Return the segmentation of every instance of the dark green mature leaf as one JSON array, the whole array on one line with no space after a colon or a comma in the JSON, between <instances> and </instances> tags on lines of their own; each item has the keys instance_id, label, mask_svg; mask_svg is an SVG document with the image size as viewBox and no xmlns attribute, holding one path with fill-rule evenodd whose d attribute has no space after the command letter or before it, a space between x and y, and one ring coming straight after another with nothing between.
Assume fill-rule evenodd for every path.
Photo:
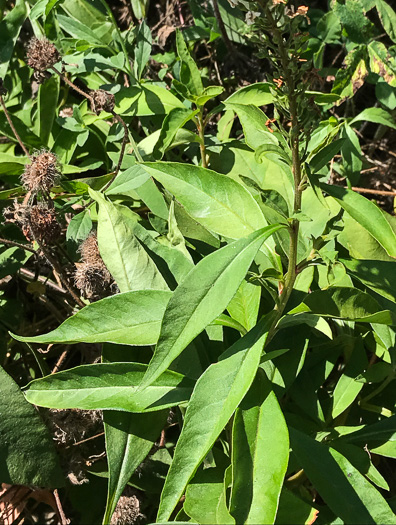
<instances>
[{"instance_id":1,"label":"dark green mature leaf","mask_svg":"<svg viewBox=\"0 0 396 525\"><path fill-rule=\"evenodd\" d=\"M265 239L283 226L275 225L267 227L255 232L247 237L225 246L201 260L189 273L181 284L176 289L166 309L162 323L160 337L143 383L142 388L146 386L161 374L198 334L221 314L237 291L253 260Z\"/></svg>"},{"instance_id":2,"label":"dark green mature leaf","mask_svg":"<svg viewBox=\"0 0 396 525\"><path fill-rule=\"evenodd\" d=\"M261 354L273 318L271 314L222 354L218 363L210 365L197 382L186 412L182 432L177 443L173 460L163 490L157 519L167 521L183 493L185 487L191 478L250 387L257 371Z\"/></svg>"},{"instance_id":3,"label":"dark green mature leaf","mask_svg":"<svg viewBox=\"0 0 396 525\"><path fill-rule=\"evenodd\" d=\"M167 290L168 286L155 264L134 234L133 227L122 212L122 208L118 207L106 199L101 193L90 190L90 195L99 203L98 220L98 244L101 255L106 265L116 282L121 292L147 289Z\"/></svg>"},{"instance_id":4,"label":"dark green mature leaf","mask_svg":"<svg viewBox=\"0 0 396 525\"><path fill-rule=\"evenodd\" d=\"M24 485L35 485L41 487L60 487L64 485L63 475L52 439L47 428L41 419L36 409L27 403L18 386L8 374L0 366L0 483Z\"/></svg>"},{"instance_id":5,"label":"dark green mature leaf","mask_svg":"<svg viewBox=\"0 0 396 525\"><path fill-rule=\"evenodd\" d=\"M176 43L178 55L181 61L180 76L180 80L183 85L187 87L188 91L194 96L200 96L203 92L203 86L200 72L189 52L181 31L177 29L176 34Z\"/></svg>"},{"instance_id":6,"label":"dark green mature leaf","mask_svg":"<svg viewBox=\"0 0 396 525\"><path fill-rule=\"evenodd\" d=\"M135 77L140 80L145 67L150 57L152 45L152 37L150 29L146 22L142 21L138 28L134 52L134 56L135 60L133 66Z\"/></svg>"},{"instance_id":7,"label":"dark green mature leaf","mask_svg":"<svg viewBox=\"0 0 396 525\"><path fill-rule=\"evenodd\" d=\"M349 0L344 3L338 0L334 2L333 8L334 12L339 18L344 29L347 33L349 38L354 42L365 43L369 37L370 38L373 25L365 15L361 0Z\"/></svg>"},{"instance_id":8,"label":"dark green mature leaf","mask_svg":"<svg viewBox=\"0 0 396 525\"><path fill-rule=\"evenodd\" d=\"M80 21L64 15L58 14L57 19L61 28L66 32L75 38L88 41L91 44L104 45L104 42L97 36L96 32L86 25Z\"/></svg>"},{"instance_id":9,"label":"dark green mature leaf","mask_svg":"<svg viewBox=\"0 0 396 525\"><path fill-rule=\"evenodd\" d=\"M309 163L311 167L312 172L314 173L318 171L334 158L334 156L338 153L341 148L343 144L345 139L342 138L334 141L329 144L323 148L311 159Z\"/></svg>"},{"instance_id":10,"label":"dark green mature leaf","mask_svg":"<svg viewBox=\"0 0 396 525\"><path fill-rule=\"evenodd\" d=\"M57 75L53 75L44 83L40 85L38 93L38 108L39 130L39 135L41 140L44 145L48 145L48 142L51 135L52 128L56 115L56 110L58 101L60 85L60 80Z\"/></svg>"},{"instance_id":11,"label":"dark green mature leaf","mask_svg":"<svg viewBox=\"0 0 396 525\"><path fill-rule=\"evenodd\" d=\"M131 412L154 412L183 403L189 399L194 386L194 381L182 375L172 371L167 371L157 380L143 391L136 392L140 383L147 369L147 365L136 363L100 363L92 365L84 365L30 382L23 390L26 398L30 403L40 406L59 409L68 408L75 408L89 410L117 410Z\"/></svg>"},{"instance_id":12,"label":"dark green mature leaf","mask_svg":"<svg viewBox=\"0 0 396 525\"><path fill-rule=\"evenodd\" d=\"M233 429L232 459L233 471L233 478L230 505L230 512L238 523L265 525L274 523L277 511L282 486L288 463L289 453L289 441L287 428L282 411L270 383L265 376L264 371L259 369L258 373L250 389L235 414Z\"/></svg>"},{"instance_id":13,"label":"dark green mature leaf","mask_svg":"<svg viewBox=\"0 0 396 525\"><path fill-rule=\"evenodd\" d=\"M112 515L119 499L132 474L148 455L165 424L168 414L168 410L153 413L143 414L125 413L118 411L105 411L103 415L105 426L106 448L109 471L108 497L103 521L104 525L110 524Z\"/></svg>"},{"instance_id":14,"label":"dark green mature leaf","mask_svg":"<svg viewBox=\"0 0 396 525\"><path fill-rule=\"evenodd\" d=\"M394 261L363 260L349 259L351 260L341 259L340 261L346 266L348 273L355 277L374 291L392 301L396 302L396 274L395 270L396 266Z\"/></svg>"},{"instance_id":15,"label":"dark green mature leaf","mask_svg":"<svg viewBox=\"0 0 396 525\"><path fill-rule=\"evenodd\" d=\"M376 300L368 294L355 288L339 287L334 286L326 290L318 290L308 294L302 303L288 313L291 314L306 312L310 312L321 316L337 318L360 322L377 323L391 325L396 324L396 316L388 310L381 310Z\"/></svg>"},{"instance_id":16,"label":"dark green mature leaf","mask_svg":"<svg viewBox=\"0 0 396 525\"><path fill-rule=\"evenodd\" d=\"M14 7L0 23L0 78L5 78L12 55L15 43L18 37L21 28L27 15L27 6L24 0L16 0Z\"/></svg>"},{"instance_id":17,"label":"dark green mature leaf","mask_svg":"<svg viewBox=\"0 0 396 525\"><path fill-rule=\"evenodd\" d=\"M20 341L39 343L71 343L84 342L88 343L107 342L142 346L155 344L158 339L162 318L167 304L171 296L171 292L155 290L146 290L123 293L115 295L90 304L65 321L56 329L46 334L35 336L19 336L12 334L14 338Z\"/></svg>"},{"instance_id":18,"label":"dark green mature leaf","mask_svg":"<svg viewBox=\"0 0 396 525\"><path fill-rule=\"evenodd\" d=\"M193 218L208 229L228 238L235 239L243 237L267 224L257 203L249 192L240 184L228 177L207 169L192 165L166 162L144 163L142 168L162 184L167 190L171 192Z\"/></svg>"},{"instance_id":19,"label":"dark green mature leaf","mask_svg":"<svg viewBox=\"0 0 396 525\"><path fill-rule=\"evenodd\" d=\"M290 434L293 451L306 474L323 499L334 513L346 523L353 525L364 524L364 525L385 524L391 525L395 523L395 516L386 501L373 485L362 476L358 470L354 468L348 460L337 451L325 445L294 429L290 429Z\"/></svg>"},{"instance_id":20,"label":"dark green mature leaf","mask_svg":"<svg viewBox=\"0 0 396 525\"><path fill-rule=\"evenodd\" d=\"M396 257L396 235L386 218L383 212L372 202L361 195L349 189L338 186L325 184L321 184L322 189L335 199L349 214L353 218L371 234L384 248L391 257Z\"/></svg>"},{"instance_id":21,"label":"dark green mature leaf","mask_svg":"<svg viewBox=\"0 0 396 525\"><path fill-rule=\"evenodd\" d=\"M86 239L90 232L92 228L92 221L89 210L84 210L72 218L68 226L66 234L66 241L71 239L77 242L81 241Z\"/></svg>"}]
</instances>

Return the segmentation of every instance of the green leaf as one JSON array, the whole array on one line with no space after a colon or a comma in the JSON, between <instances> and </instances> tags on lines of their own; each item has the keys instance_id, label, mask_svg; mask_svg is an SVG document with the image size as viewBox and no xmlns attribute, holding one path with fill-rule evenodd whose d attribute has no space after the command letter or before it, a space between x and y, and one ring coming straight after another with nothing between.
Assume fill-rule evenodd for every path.
<instances>
[{"instance_id":1,"label":"green leaf","mask_svg":"<svg viewBox=\"0 0 396 525\"><path fill-rule=\"evenodd\" d=\"M242 88L236 91L227 98L224 102L225 104L232 103L246 105L262 106L267 105L273 102L274 98L272 91L272 87L270 83L266 82L258 82Z\"/></svg>"},{"instance_id":2,"label":"green leaf","mask_svg":"<svg viewBox=\"0 0 396 525\"><path fill-rule=\"evenodd\" d=\"M263 370L259 369L258 373L253 384L235 414L232 439L232 454L233 476L230 504L230 512L238 523L261 525L273 524L277 513L278 504L282 486L288 463L289 453L289 441L287 427L277 399Z\"/></svg>"},{"instance_id":3,"label":"green leaf","mask_svg":"<svg viewBox=\"0 0 396 525\"><path fill-rule=\"evenodd\" d=\"M325 184L321 184L322 189L337 201L349 214L356 221L368 231L384 248L390 256L396 258L396 235L383 213L375 204L359 194L351 190L338 186Z\"/></svg>"},{"instance_id":4,"label":"green leaf","mask_svg":"<svg viewBox=\"0 0 396 525\"><path fill-rule=\"evenodd\" d=\"M186 348L189 343L223 312L239 287L260 247L266 238L281 228L278 224L261 229L244 238L225 246L201 260L189 273L184 280L176 289L166 308L161 328L160 337L143 383L142 389L165 371L177 356Z\"/></svg>"},{"instance_id":5,"label":"green leaf","mask_svg":"<svg viewBox=\"0 0 396 525\"><path fill-rule=\"evenodd\" d=\"M134 46L134 58L135 60L133 66L134 73L136 78L140 80L145 67L149 59L151 54L152 44L152 37L151 32L149 27L144 20L143 20L139 26L137 32L136 40Z\"/></svg>"},{"instance_id":6,"label":"green leaf","mask_svg":"<svg viewBox=\"0 0 396 525\"><path fill-rule=\"evenodd\" d=\"M367 46L370 62L370 68L372 72L377 74L384 79L387 84L394 87L396 86L396 59L390 55L386 46L381 42L373 41Z\"/></svg>"},{"instance_id":7,"label":"green leaf","mask_svg":"<svg viewBox=\"0 0 396 525\"><path fill-rule=\"evenodd\" d=\"M318 290L311 293L301 302L301 304L289 312L289 314L308 312L322 316L343 319L352 321L385 324L395 324L396 320L395 315L388 310L381 311L377 301L367 293L361 291L355 288L339 287L334 286L326 290Z\"/></svg>"},{"instance_id":8,"label":"green leaf","mask_svg":"<svg viewBox=\"0 0 396 525\"><path fill-rule=\"evenodd\" d=\"M98 301L87 306L65 321L56 329L46 334L35 336L21 336L10 334L16 339L20 341L38 343L66 343L70 344L80 342L92 343L103 342L111 342L117 344L125 344L142 346L155 344L158 339L162 318L167 304L171 296L171 292L155 290L146 290L118 294Z\"/></svg>"},{"instance_id":9,"label":"green leaf","mask_svg":"<svg viewBox=\"0 0 396 525\"><path fill-rule=\"evenodd\" d=\"M160 135L153 151L154 158L159 159L162 157L170 146L178 130L182 127L197 114L198 110L193 111L186 108L173 108L166 116L163 122Z\"/></svg>"},{"instance_id":10,"label":"green leaf","mask_svg":"<svg viewBox=\"0 0 396 525\"><path fill-rule=\"evenodd\" d=\"M352 259L350 260L340 259L340 262L345 265L348 270L348 273L355 277L367 286L379 294L396 303L396 282L395 261L359 260Z\"/></svg>"},{"instance_id":11,"label":"green leaf","mask_svg":"<svg viewBox=\"0 0 396 525\"><path fill-rule=\"evenodd\" d=\"M27 403L18 386L2 367L0 367L0 461L1 467L0 482L10 484L44 487L60 487L64 485L63 474L60 467L59 460L56 454L53 440L35 408Z\"/></svg>"},{"instance_id":12,"label":"green leaf","mask_svg":"<svg viewBox=\"0 0 396 525\"><path fill-rule=\"evenodd\" d=\"M105 43L102 39L98 37L96 32L80 21L69 16L65 16L57 13L57 20L60 26L65 32L69 34L73 37L79 39L87 41L91 44L104 45Z\"/></svg>"},{"instance_id":13,"label":"green leaf","mask_svg":"<svg viewBox=\"0 0 396 525\"><path fill-rule=\"evenodd\" d=\"M280 496L279 507L275 523L278 525L289 525L293 522L293 525L311 525L313 524L318 513L318 511L310 505L305 500L301 499L288 489L283 488Z\"/></svg>"},{"instance_id":14,"label":"green leaf","mask_svg":"<svg viewBox=\"0 0 396 525\"><path fill-rule=\"evenodd\" d=\"M189 398L194 386L194 381L182 375L172 371L167 371L157 380L143 391L137 392L140 383L147 369L147 365L136 363L100 363L91 365L84 365L44 377L30 382L23 390L26 398L30 403L40 406L59 409L73 408L85 410L117 410L131 412L154 412L186 402Z\"/></svg>"},{"instance_id":15,"label":"green leaf","mask_svg":"<svg viewBox=\"0 0 396 525\"><path fill-rule=\"evenodd\" d=\"M180 74L180 80L183 85L187 87L188 91L194 96L198 96L202 95L204 90L201 77L201 74L195 62L189 52L181 31L176 29L176 41L177 53L181 61Z\"/></svg>"},{"instance_id":16,"label":"green leaf","mask_svg":"<svg viewBox=\"0 0 396 525\"><path fill-rule=\"evenodd\" d=\"M149 0L131 0L131 4L134 15L138 20L143 19L146 15L146 10L149 3Z\"/></svg>"},{"instance_id":17,"label":"green leaf","mask_svg":"<svg viewBox=\"0 0 396 525\"><path fill-rule=\"evenodd\" d=\"M233 319L234 319L243 326L246 330L250 330L256 324L259 308L261 296L261 286L253 284L245 280L243 280L235 295L227 307L227 309Z\"/></svg>"},{"instance_id":18,"label":"green leaf","mask_svg":"<svg viewBox=\"0 0 396 525\"><path fill-rule=\"evenodd\" d=\"M90 232L92 228L92 222L89 210L84 210L84 211L74 216L71 220L67 228L66 235L66 240L74 240L75 242L79 242L86 239Z\"/></svg>"},{"instance_id":19,"label":"green leaf","mask_svg":"<svg viewBox=\"0 0 396 525\"><path fill-rule=\"evenodd\" d=\"M349 37L353 42L364 43L372 36L372 29L373 25L365 15L361 0L348 0L344 3L342 3L338 0L336 0L332 7L333 11L340 20L343 27Z\"/></svg>"},{"instance_id":20,"label":"green leaf","mask_svg":"<svg viewBox=\"0 0 396 525\"><path fill-rule=\"evenodd\" d=\"M149 178L148 173L138 164L136 164L121 172L120 172L112 183L106 191L106 195L130 195L131 190L135 190L143 185Z\"/></svg>"},{"instance_id":21,"label":"green leaf","mask_svg":"<svg viewBox=\"0 0 396 525\"><path fill-rule=\"evenodd\" d=\"M207 169L187 164L175 163L156 162L142 164L143 169L162 184L167 190L171 192L191 216L201 224L210 230L227 238L238 239L266 225L264 217L257 203L249 192L244 187L228 177Z\"/></svg>"},{"instance_id":22,"label":"green leaf","mask_svg":"<svg viewBox=\"0 0 396 525\"><path fill-rule=\"evenodd\" d=\"M165 425L168 414L168 410L145 414L124 413L119 411L104 411L103 416L105 429L106 449L109 472L108 493L105 515L103 521L104 525L110 524L112 515L120 497L131 476L148 455Z\"/></svg>"},{"instance_id":23,"label":"green leaf","mask_svg":"<svg viewBox=\"0 0 396 525\"><path fill-rule=\"evenodd\" d=\"M38 95L38 112L39 134L41 140L43 144L48 146L53 124L56 116L56 110L58 101L60 85L60 81L58 75L53 75L45 82L39 86Z\"/></svg>"},{"instance_id":24,"label":"green leaf","mask_svg":"<svg viewBox=\"0 0 396 525\"><path fill-rule=\"evenodd\" d=\"M187 484L227 423L248 390L254 378L258 367L261 354L273 316L271 314L247 334L221 355L219 362L209 366L197 382L188 405L181 434L177 443L172 464L168 473L162 494L157 520L167 521L182 495Z\"/></svg>"},{"instance_id":25,"label":"green leaf","mask_svg":"<svg viewBox=\"0 0 396 525\"><path fill-rule=\"evenodd\" d=\"M121 292L149 289L167 290L168 286L155 264L134 234L133 228L121 208L106 200L102 194L89 189L90 195L99 203L98 220L98 244L101 255L106 265L116 282Z\"/></svg>"},{"instance_id":26,"label":"green leaf","mask_svg":"<svg viewBox=\"0 0 396 525\"><path fill-rule=\"evenodd\" d=\"M354 348L352 353L341 376L336 385L333 394L332 418L334 419L346 410L354 401L363 387L363 383L359 383L356 379L366 368L368 364L364 347L360 339L354 339Z\"/></svg>"},{"instance_id":27,"label":"green leaf","mask_svg":"<svg viewBox=\"0 0 396 525\"><path fill-rule=\"evenodd\" d=\"M336 74L332 92L340 95L340 98L336 105L340 105L342 103L348 98L352 97L363 85L368 73L366 64L367 50L367 45L359 45L350 51L344 59L345 67L343 68L339 68Z\"/></svg>"},{"instance_id":28,"label":"green leaf","mask_svg":"<svg viewBox=\"0 0 396 525\"><path fill-rule=\"evenodd\" d=\"M394 119L389 112L381 108L376 107L372 107L364 110L351 120L349 124L352 125L362 121L366 121L374 123L380 124L396 129L396 124Z\"/></svg>"},{"instance_id":29,"label":"green leaf","mask_svg":"<svg viewBox=\"0 0 396 525\"><path fill-rule=\"evenodd\" d=\"M309 162L312 172L313 173L317 172L329 162L333 159L335 155L339 152L345 140L345 139L341 138L341 139L336 140L327 145L318 152Z\"/></svg>"},{"instance_id":30,"label":"green leaf","mask_svg":"<svg viewBox=\"0 0 396 525\"><path fill-rule=\"evenodd\" d=\"M24 0L16 0L14 7L0 23L0 78L4 79L13 53L14 46L27 15L27 6Z\"/></svg>"},{"instance_id":31,"label":"green leaf","mask_svg":"<svg viewBox=\"0 0 396 525\"><path fill-rule=\"evenodd\" d=\"M346 523L353 525L395 524L395 516L386 501L373 485L360 474L345 457L335 450L321 443L294 429L290 429L290 434L292 445L292 449L304 471L320 495L334 513Z\"/></svg>"},{"instance_id":32,"label":"green leaf","mask_svg":"<svg viewBox=\"0 0 396 525\"><path fill-rule=\"evenodd\" d=\"M253 105L246 105L231 103L227 103L226 107L233 110L237 114L243 128L246 143L254 150L258 148L263 144L269 144L278 145L278 141L274 134L270 132L266 125L269 118L257 107Z\"/></svg>"},{"instance_id":33,"label":"green leaf","mask_svg":"<svg viewBox=\"0 0 396 525\"><path fill-rule=\"evenodd\" d=\"M146 83L139 86L135 86L127 88L123 88L115 94L115 100L116 102L115 111L122 115L147 116L168 114L174 107L185 108L182 102L174 95L170 91L164 87L153 84Z\"/></svg>"},{"instance_id":34,"label":"green leaf","mask_svg":"<svg viewBox=\"0 0 396 525\"><path fill-rule=\"evenodd\" d=\"M383 26L386 32L392 41L396 44L396 15L395 11L391 8L385 0L377 0L375 4L376 7Z\"/></svg>"},{"instance_id":35,"label":"green leaf","mask_svg":"<svg viewBox=\"0 0 396 525\"><path fill-rule=\"evenodd\" d=\"M207 86L203 91L201 95L197 97L196 97L194 101L197 106L200 107L204 106L208 101L218 96L222 93L224 92L224 88L221 86Z\"/></svg>"}]
</instances>

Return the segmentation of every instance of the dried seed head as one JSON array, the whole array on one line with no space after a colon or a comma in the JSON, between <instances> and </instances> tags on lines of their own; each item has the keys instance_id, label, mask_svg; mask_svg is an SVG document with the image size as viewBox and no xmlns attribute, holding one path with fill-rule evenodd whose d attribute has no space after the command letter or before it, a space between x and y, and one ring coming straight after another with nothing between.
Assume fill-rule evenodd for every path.
<instances>
[{"instance_id":1,"label":"dried seed head","mask_svg":"<svg viewBox=\"0 0 396 525\"><path fill-rule=\"evenodd\" d=\"M27 53L27 62L30 67L36 71L41 72L45 72L49 68L61 60L61 56L60 54L52 42L44 38L42 39L32 38L29 43Z\"/></svg>"},{"instance_id":2,"label":"dried seed head","mask_svg":"<svg viewBox=\"0 0 396 525\"><path fill-rule=\"evenodd\" d=\"M112 517L110 524L113 525L131 525L136 524L140 522L140 518L144 518L140 511L140 502L138 498L131 487L126 487L123 493L118 502Z\"/></svg>"},{"instance_id":3,"label":"dried seed head","mask_svg":"<svg viewBox=\"0 0 396 525\"><path fill-rule=\"evenodd\" d=\"M99 115L101 111L113 112L115 105L115 98L113 94L109 93L104 90L99 89L99 90L90 91L90 95L92 100L92 109L95 113Z\"/></svg>"},{"instance_id":4,"label":"dried seed head","mask_svg":"<svg viewBox=\"0 0 396 525\"><path fill-rule=\"evenodd\" d=\"M23 229L23 231L28 240L36 240L46 245L49 244L53 244L59 237L61 233L61 226L57 220L56 213L54 208L49 208L45 203L41 203L34 206L30 207L29 220L26 226L26 233Z\"/></svg>"},{"instance_id":5,"label":"dried seed head","mask_svg":"<svg viewBox=\"0 0 396 525\"><path fill-rule=\"evenodd\" d=\"M79 251L84 262L87 262L92 264L101 263L104 265L102 258L101 258L98 246L97 236L96 232L92 231L88 236L81 244L78 251Z\"/></svg>"},{"instance_id":6,"label":"dried seed head","mask_svg":"<svg viewBox=\"0 0 396 525\"><path fill-rule=\"evenodd\" d=\"M29 213L28 211L30 207L19 203L15 198L13 205L5 208L3 211L3 215L6 222L14 223L21 227L28 223Z\"/></svg>"},{"instance_id":7,"label":"dried seed head","mask_svg":"<svg viewBox=\"0 0 396 525\"><path fill-rule=\"evenodd\" d=\"M56 154L45 150L43 150L32 156L32 164L25 165L25 170L21 177L22 182L25 188L35 193L39 191L47 192L53 187L60 177L60 172L58 166Z\"/></svg>"},{"instance_id":8,"label":"dried seed head","mask_svg":"<svg viewBox=\"0 0 396 525\"><path fill-rule=\"evenodd\" d=\"M74 278L76 287L82 292L85 297L96 300L104 297L110 293L112 281L111 275L102 261L94 264L88 262L76 263L76 270Z\"/></svg>"}]
</instances>

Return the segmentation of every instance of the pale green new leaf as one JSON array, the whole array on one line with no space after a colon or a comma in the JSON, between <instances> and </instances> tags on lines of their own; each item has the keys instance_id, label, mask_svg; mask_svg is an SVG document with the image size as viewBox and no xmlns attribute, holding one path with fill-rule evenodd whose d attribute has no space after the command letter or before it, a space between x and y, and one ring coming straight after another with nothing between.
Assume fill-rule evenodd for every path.
<instances>
[{"instance_id":1,"label":"pale green new leaf","mask_svg":"<svg viewBox=\"0 0 396 525\"><path fill-rule=\"evenodd\" d=\"M282 411L270 383L265 376L264 371L259 369L258 373L249 391L235 414L232 441L232 454L233 476L230 505L230 511L237 523L257 525L273 524L277 513L279 499L288 463L289 453L289 441L287 428Z\"/></svg>"},{"instance_id":2,"label":"pale green new leaf","mask_svg":"<svg viewBox=\"0 0 396 525\"><path fill-rule=\"evenodd\" d=\"M171 192L193 218L210 230L218 234L231 239L236 239L243 237L267 224L258 204L249 192L240 184L226 176L207 169L196 166L177 163L157 162L155 163L146 163L141 165L148 173L162 184L167 190Z\"/></svg>"},{"instance_id":3,"label":"pale green new leaf","mask_svg":"<svg viewBox=\"0 0 396 525\"><path fill-rule=\"evenodd\" d=\"M337 201L349 214L353 218L371 234L384 248L391 257L396 257L396 235L387 220L383 212L372 202L361 195L349 189L338 186L325 184L321 184L322 189Z\"/></svg>"},{"instance_id":4,"label":"pale green new leaf","mask_svg":"<svg viewBox=\"0 0 396 525\"><path fill-rule=\"evenodd\" d=\"M149 289L167 290L168 286L155 264L134 234L133 229L119 207L107 200L98 192L90 190L90 195L99 203L98 220L98 244L101 255L106 265L116 282L121 292Z\"/></svg>"},{"instance_id":5,"label":"pale green new leaf","mask_svg":"<svg viewBox=\"0 0 396 525\"><path fill-rule=\"evenodd\" d=\"M23 390L26 398L30 403L40 406L59 409L106 410L117 410L131 412L153 412L174 406L188 401L194 386L194 381L182 375L172 371L167 371L157 380L143 391L138 391L138 387L147 369L147 365L136 363L101 363L90 365L84 365L44 377L30 382Z\"/></svg>"},{"instance_id":6,"label":"pale green new leaf","mask_svg":"<svg viewBox=\"0 0 396 525\"><path fill-rule=\"evenodd\" d=\"M184 280L176 289L165 311L159 340L142 385L142 389L160 376L196 336L221 314L237 291L252 262L264 240L283 226L273 225L262 229L245 238L225 246L201 260L189 273Z\"/></svg>"},{"instance_id":7,"label":"pale green new leaf","mask_svg":"<svg viewBox=\"0 0 396 525\"><path fill-rule=\"evenodd\" d=\"M247 105L262 106L272 103L274 99L274 96L272 92L273 88L270 83L266 82L257 82L250 85L244 87L238 90L229 96L224 102L226 104L230 103L237 104Z\"/></svg>"},{"instance_id":8,"label":"pale green new leaf","mask_svg":"<svg viewBox=\"0 0 396 525\"><path fill-rule=\"evenodd\" d=\"M172 292L153 290L120 293L93 303L85 307L73 316L68 318L56 329L46 334L35 336L20 336L11 334L16 340L37 343L72 343L83 342L87 343L110 342L117 344L125 344L142 346L155 344L158 339L163 315L167 304L172 294Z\"/></svg>"},{"instance_id":9,"label":"pale green new leaf","mask_svg":"<svg viewBox=\"0 0 396 525\"><path fill-rule=\"evenodd\" d=\"M187 484L227 423L248 390L255 376L258 367L261 354L272 318L271 314L231 347L222 355L219 362L209 366L197 382L186 412L182 431L176 446L174 457L163 490L158 515L158 521L167 521L182 495Z\"/></svg>"},{"instance_id":10,"label":"pale green new leaf","mask_svg":"<svg viewBox=\"0 0 396 525\"><path fill-rule=\"evenodd\" d=\"M238 116L243 128L246 143L254 150L265 144L269 144L278 145L278 141L274 134L270 132L267 126L268 117L264 114L262 110L253 105L248 105L238 104L231 102L227 102L226 107L233 110Z\"/></svg>"}]
</instances>

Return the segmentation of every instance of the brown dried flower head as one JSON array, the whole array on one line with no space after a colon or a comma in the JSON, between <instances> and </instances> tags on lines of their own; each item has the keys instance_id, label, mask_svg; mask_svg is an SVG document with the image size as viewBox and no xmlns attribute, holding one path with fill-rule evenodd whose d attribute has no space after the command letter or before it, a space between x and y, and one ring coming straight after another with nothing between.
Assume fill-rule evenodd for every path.
<instances>
[{"instance_id":1,"label":"brown dried flower head","mask_svg":"<svg viewBox=\"0 0 396 525\"><path fill-rule=\"evenodd\" d=\"M57 241L61 233L61 226L57 219L55 209L49 207L44 203L40 203L30 208L29 220L26 233L24 233L28 240L36 240L41 243L46 244L52 244Z\"/></svg>"},{"instance_id":2,"label":"brown dried flower head","mask_svg":"<svg viewBox=\"0 0 396 525\"><path fill-rule=\"evenodd\" d=\"M96 300L104 297L109 294L112 282L111 274L109 273L102 260L102 262L92 264L91 262L76 263L76 269L74 277L76 287L82 292L85 297Z\"/></svg>"},{"instance_id":3,"label":"brown dried flower head","mask_svg":"<svg viewBox=\"0 0 396 525\"><path fill-rule=\"evenodd\" d=\"M99 263L104 264L99 251L98 245L97 236L96 232L91 232L85 240L81 244L78 251L81 253L81 257L84 262L88 262L92 264Z\"/></svg>"},{"instance_id":4,"label":"brown dried flower head","mask_svg":"<svg viewBox=\"0 0 396 525\"><path fill-rule=\"evenodd\" d=\"M111 520L110 525L133 525L139 523L144 516L140 513L140 502L138 498L134 492L132 488L127 486L119 500L116 507Z\"/></svg>"},{"instance_id":5,"label":"brown dried flower head","mask_svg":"<svg viewBox=\"0 0 396 525\"><path fill-rule=\"evenodd\" d=\"M76 269L74 278L76 286L87 298L95 300L104 297L110 293L113 285L113 281L111 275L106 266L99 252L97 237L96 232L91 232L89 236L83 241L79 249L82 259L82 263L76 263Z\"/></svg>"},{"instance_id":6,"label":"brown dried flower head","mask_svg":"<svg viewBox=\"0 0 396 525\"><path fill-rule=\"evenodd\" d=\"M47 192L53 187L60 177L60 173L56 156L54 153L44 150L43 150L32 156L32 163L25 166L25 170L21 177L22 182L25 188L35 193L39 191Z\"/></svg>"},{"instance_id":7,"label":"brown dried flower head","mask_svg":"<svg viewBox=\"0 0 396 525\"><path fill-rule=\"evenodd\" d=\"M61 60L61 56L54 44L45 38L42 39L32 38L28 46L27 55L27 62L30 67L39 72L44 72Z\"/></svg>"},{"instance_id":8,"label":"brown dried flower head","mask_svg":"<svg viewBox=\"0 0 396 525\"><path fill-rule=\"evenodd\" d=\"M108 92L104 90L98 89L100 90L95 90L90 92L92 103L92 111L99 115L101 111L112 112L115 106L115 98L113 94Z\"/></svg>"}]
</instances>

